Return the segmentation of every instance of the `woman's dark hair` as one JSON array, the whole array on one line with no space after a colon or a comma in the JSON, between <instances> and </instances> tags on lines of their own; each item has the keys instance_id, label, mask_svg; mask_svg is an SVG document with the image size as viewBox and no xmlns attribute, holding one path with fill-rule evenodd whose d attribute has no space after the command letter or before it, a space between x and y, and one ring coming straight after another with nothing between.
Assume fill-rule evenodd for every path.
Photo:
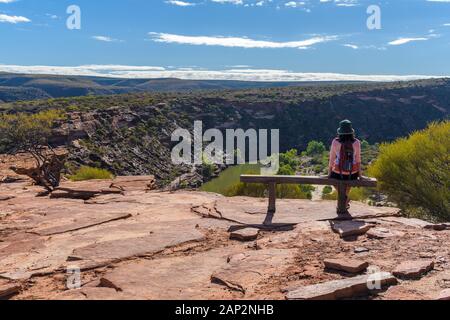
<instances>
[{"instance_id":1,"label":"woman's dark hair","mask_svg":"<svg viewBox=\"0 0 450 320\"><path fill-rule=\"evenodd\" d=\"M355 134L346 134L344 135L339 135L338 138L339 142L343 143L348 142L355 142L356 140Z\"/></svg>"}]
</instances>

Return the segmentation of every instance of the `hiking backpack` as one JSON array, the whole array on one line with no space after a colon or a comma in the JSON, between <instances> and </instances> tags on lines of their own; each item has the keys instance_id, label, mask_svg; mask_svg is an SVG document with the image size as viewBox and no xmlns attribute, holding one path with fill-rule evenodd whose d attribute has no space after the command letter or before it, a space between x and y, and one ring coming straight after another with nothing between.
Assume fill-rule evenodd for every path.
<instances>
[{"instance_id":1,"label":"hiking backpack","mask_svg":"<svg viewBox=\"0 0 450 320\"><path fill-rule=\"evenodd\" d=\"M346 141L348 142L341 143L340 157L339 166L339 170L341 174L344 172L350 172L350 174L353 170L354 162L354 153L353 142L351 141Z\"/></svg>"}]
</instances>

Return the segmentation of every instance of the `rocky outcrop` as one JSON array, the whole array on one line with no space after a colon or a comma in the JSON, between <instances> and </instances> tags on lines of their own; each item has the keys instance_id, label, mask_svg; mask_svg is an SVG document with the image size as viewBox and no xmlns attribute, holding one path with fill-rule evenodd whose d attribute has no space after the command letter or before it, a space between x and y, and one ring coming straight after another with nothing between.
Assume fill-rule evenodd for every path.
<instances>
[{"instance_id":1,"label":"rocky outcrop","mask_svg":"<svg viewBox=\"0 0 450 320\"><path fill-rule=\"evenodd\" d=\"M399 214L396 208L376 208L357 203L352 206L352 214L357 218L356 229L365 224L403 233L403 237L389 237L381 240L369 238L367 234L343 239L330 228L330 223L345 223L336 220L335 201L279 200L273 226L269 228L261 223L265 220L266 199L240 197L228 198L207 192L147 190L149 177L120 178L115 181L122 187L119 193L105 194L100 193L90 200L66 198L36 197L43 189L23 182L0 185L2 192L15 197L0 203L0 287L13 299L225 299L285 299L287 294L289 299L436 299L448 285L450 263L448 256L449 233L386 220ZM394 285L394 279L385 272L399 271L401 261L421 261L434 260L434 269L421 274L421 278L404 281L385 292L385 285ZM114 183L110 179L84 182L66 182L61 186L77 190L90 190L108 188ZM81 288L65 288L67 271L81 270ZM247 229L251 231L251 241L237 241L230 238L230 233ZM351 278L352 272L364 273ZM375 273L381 277L370 278Z\"/></svg>"},{"instance_id":2,"label":"rocky outcrop","mask_svg":"<svg viewBox=\"0 0 450 320\"><path fill-rule=\"evenodd\" d=\"M286 300L334 300L348 298L354 298L360 296L367 295L370 291L379 290L388 286L394 285L397 283L397 279L389 273L383 272L369 275L365 275L346 279L332 281L300 288L290 291L286 296Z\"/></svg>"}]
</instances>

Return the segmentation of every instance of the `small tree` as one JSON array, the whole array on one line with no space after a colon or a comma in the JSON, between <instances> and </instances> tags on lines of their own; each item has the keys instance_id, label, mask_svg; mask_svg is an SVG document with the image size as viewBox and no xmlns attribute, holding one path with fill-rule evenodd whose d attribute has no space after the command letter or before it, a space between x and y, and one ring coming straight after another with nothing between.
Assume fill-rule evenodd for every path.
<instances>
[{"instance_id":1,"label":"small tree","mask_svg":"<svg viewBox=\"0 0 450 320\"><path fill-rule=\"evenodd\" d=\"M10 168L20 174L25 174L29 176L39 185L43 186L50 192L60 184L60 173L65 161L65 155L59 155L54 152L48 141L51 135L53 126L55 121L61 118L61 114L53 110L32 114L27 114L23 113L15 114L0 114L0 151L6 153L15 155L16 154L25 153L32 156L36 164L36 168L32 169L28 169Z\"/></svg>"},{"instance_id":2,"label":"small tree","mask_svg":"<svg viewBox=\"0 0 450 320\"><path fill-rule=\"evenodd\" d=\"M371 165L369 173L378 179L381 191L387 194L390 199L406 211L413 214L430 218L434 220L450 220L450 121L446 121L439 124L435 123L430 125L428 129L413 134L408 138L400 139L391 144L385 144L381 146L379 158Z\"/></svg>"},{"instance_id":3,"label":"small tree","mask_svg":"<svg viewBox=\"0 0 450 320\"><path fill-rule=\"evenodd\" d=\"M308 144L306 152L306 155L311 156L322 155L326 150L326 149L325 145L321 142L316 141L312 141L308 143Z\"/></svg>"}]
</instances>

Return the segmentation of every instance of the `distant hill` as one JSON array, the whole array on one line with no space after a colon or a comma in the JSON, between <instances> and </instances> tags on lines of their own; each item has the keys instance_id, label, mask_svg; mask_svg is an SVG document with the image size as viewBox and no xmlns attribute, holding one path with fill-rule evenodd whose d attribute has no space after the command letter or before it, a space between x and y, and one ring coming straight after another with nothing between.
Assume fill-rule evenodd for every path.
<instances>
[{"instance_id":1,"label":"distant hill","mask_svg":"<svg viewBox=\"0 0 450 320\"><path fill-rule=\"evenodd\" d=\"M131 79L100 77L70 76L42 75L32 75L0 73L0 102L9 102L50 98L68 97L72 97L92 95L107 95L127 93L150 92L161 92L203 90L242 89L297 86L310 85L312 83L304 82L258 82L215 80L186 80L170 78L158 79ZM328 82L322 82L319 84L324 84Z\"/></svg>"}]
</instances>

